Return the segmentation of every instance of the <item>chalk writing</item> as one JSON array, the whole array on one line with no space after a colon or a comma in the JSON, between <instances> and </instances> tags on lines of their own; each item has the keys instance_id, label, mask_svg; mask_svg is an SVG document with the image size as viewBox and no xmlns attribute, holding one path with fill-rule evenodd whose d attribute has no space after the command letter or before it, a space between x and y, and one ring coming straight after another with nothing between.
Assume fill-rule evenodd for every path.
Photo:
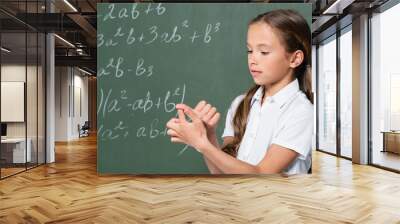
<instances>
[{"instance_id":1,"label":"chalk writing","mask_svg":"<svg viewBox=\"0 0 400 224\"><path fill-rule=\"evenodd\" d=\"M139 58L136 63L136 67L134 68L123 67L123 66L125 59L122 57L111 57L108 61L108 63L105 68L100 68L99 71L98 77L107 76L118 78L122 78L125 74L133 75L137 77L147 77L147 78L152 76L154 72L154 66L149 64L145 64L145 60L143 58Z\"/></svg>"},{"instance_id":2,"label":"chalk writing","mask_svg":"<svg viewBox=\"0 0 400 224\"><path fill-rule=\"evenodd\" d=\"M149 45L157 42L167 44L174 44L186 40L193 44L199 41L202 43L209 44L212 40L214 34L218 33L221 29L221 23L219 22L205 24L201 27L191 27L189 20L185 20L180 23L169 28L167 27L161 27L157 25L154 25L138 30L133 27L125 28L121 27L117 27L114 32L109 32L112 34L108 36L100 32L97 36L97 47L114 47L124 43L128 46L138 44Z\"/></svg>"},{"instance_id":3,"label":"chalk writing","mask_svg":"<svg viewBox=\"0 0 400 224\"><path fill-rule=\"evenodd\" d=\"M100 14L99 18L102 18L103 23L104 22L110 20L116 20L114 19L122 20L126 19L135 20L139 18L139 16L143 14L150 15L150 14L159 16L164 14L166 12L166 8L161 3L157 3L155 7L152 3L147 4L146 9L142 11L138 9L138 3L133 3L128 5L130 6L126 7L121 7L121 4L117 5L120 7L116 7L116 4L109 4L107 8L107 11L104 16Z\"/></svg>"}]
</instances>

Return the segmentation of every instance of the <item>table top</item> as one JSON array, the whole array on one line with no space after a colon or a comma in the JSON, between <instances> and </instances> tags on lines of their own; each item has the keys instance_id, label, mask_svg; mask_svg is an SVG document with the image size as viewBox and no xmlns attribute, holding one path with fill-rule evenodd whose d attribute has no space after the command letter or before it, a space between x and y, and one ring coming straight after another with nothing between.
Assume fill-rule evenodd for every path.
<instances>
[{"instance_id":1,"label":"table top","mask_svg":"<svg viewBox=\"0 0 400 224\"><path fill-rule=\"evenodd\" d=\"M6 139L1 139L1 143L17 143L24 142L25 140L25 138L4 138ZM28 137L28 141L30 140Z\"/></svg>"},{"instance_id":2,"label":"table top","mask_svg":"<svg viewBox=\"0 0 400 224\"><path fill-rule=\"evenodd\" d=\"M381 133L385 133L396 134L400 134L400 131L396 130L397 131L391 131L393 130L389 131L381 131Z\"/></svg>"}]
</instances>

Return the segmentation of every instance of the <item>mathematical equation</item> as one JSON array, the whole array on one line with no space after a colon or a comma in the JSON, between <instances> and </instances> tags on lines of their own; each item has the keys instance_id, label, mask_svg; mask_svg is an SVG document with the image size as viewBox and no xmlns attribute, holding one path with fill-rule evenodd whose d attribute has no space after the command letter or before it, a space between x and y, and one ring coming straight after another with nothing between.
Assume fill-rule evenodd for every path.
<instances>
[{"instance_id":1,"label":"mathematical equation","mask_svg":"<svg viewBox=\"0 0 400 224\"><path fill-rule=\"evenodd\" d=\"M180 42L186 40L193 44L199 41L203 43L207 44L211 42L214 34L220 31L221 27L221 23L217 22L213 24L209 23L197 29L190 29L189 20L184 20L180 25L176 25L168 31L162 31L160 27L156 25L151 26L142 30L137 31L132 27L125 31L123 27L119 27L109 36L104 35L106 34L100 33L97 36L97 47L114 47L124 43L124 46L131 46L135 44L139 44L148 45L152 44L156 42L168 44L172 44Z\"/></svg>"},{"instance_id":2,"label":"mathematical equation","mask_svg":"<svg viewBox=\"0 0 400 224\"><path fill-rule=\"evenodd\" d=\"M135 64L135 68L133 68L123 67L123 66L125 59L122 57L111 57L108 61L108 62L105 68L101 67L99 70L98 77L105 77L107 76L119 79L120 78L127 74L129 75L133 75L137 77L147 77L147 78L152 76L154 72L154 65L145 65L145 62L143 58L139 58Z\"/></svg>"},{"instance_id":3,"label":"mathematical equation","mask_svg":"<svg viewBox=\"0 0 400 224\"><path fill-rule=\"evenodd\" d=\"M97 33L97 47L114 47L119 45L128 46L136 44L150 45L153 43L158 42L168 44L177 43L184 40L190 41L191 44L200 41L207 44L211 42L214 34L220 31L221 27L221 23L219 22L205 24L200 27L192 27L192 25L188 19L185 19L177 24L170 27L161 27L157 25L152 25L148 27L129 27L125 28L121 26L116 27L114 31L108 29L106 33ZM165 14L167 10L161 3L156 4L141 4L135 3L122 8L121 6L117 8L115 4L108 4L107 11L104 15L98 15L98 19L103 23L109 21L119 21L117 22L128 20L129 24L133 24L130 21L139 19L142 16L161 16ZM143 5L142 9L138 8Z\"/></svg>"},{"instance_id":4,"label":"mathematical equation","mask_svg":"<svg viewBox=\"0 0 400 224\"><path fill-rule=\"evenodd\" d=\"M166 8L164 7L162 3L154 4L150 3L148 4L144 4L132 3L134 4L130 4L125 7L121 6L124 4L117 4L118 7L116 7L116 4L108 4L107 10L105 14L104 15L100 14L98 15L98 19L102 21L103 22L105 22L109 20L125 20L123 19L135 20L139 18L139 16L149 15L158 16L162 15L166 12ZM143 9L139 9L140 6L144 6Z\"/></svg>"},{"instance_id":5,"label":"mathematical equation","mask_svg":"<svg viewBox=\"0 0 400 224\"><path fill-rule=\"evenodd\" d=\"M167 90L163 96L153 96L149 89L145 95L145 96L133 98L129 96L128 90L124 89L117 91L110 89L105 90L100 87L99 94L99 100L97 114L100 118L104 119L110 116L113 117L124 117L119 113L123 112L130 115L127 119L134 117L134 121L129 123L137 125L140 118L143 120L143 116L153 110L157 110L161 113L171 113L175 111L175 105L178 103L183 103L185 98L186 90L186 84L181 85L171 90ZM98 133L102 140L114 140L120 138L127 138L129 135L129 131L133 128L126 125L127 121L121 120L114 126L110 128L103 125L100 126ZM165 136L166 132L165 130L161 131L155 128L161 121L155 117L146 129L147 124L137 128L133 127L138 138L145 137L154 138L160 135L160 134ZM163 122L165 127L167 121ZM148 134L145 133L149 130Z\"/></svg>"}]
</instances>

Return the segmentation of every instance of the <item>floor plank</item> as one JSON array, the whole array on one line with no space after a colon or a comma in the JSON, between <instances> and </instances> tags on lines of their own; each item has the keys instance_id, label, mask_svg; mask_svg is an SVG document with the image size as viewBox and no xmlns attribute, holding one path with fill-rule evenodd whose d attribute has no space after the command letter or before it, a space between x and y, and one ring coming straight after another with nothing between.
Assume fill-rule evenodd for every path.
<instances>
[{"instance_id":1,"label":"floor plank","mask_svg":"<svg viewBox=\"0 0 400 224\"><path fill-rule=\"evenodd\" d=\"M127 175L111 176L98 176L96 172L96 140L93 136L72 142L56 144L56 163L42 166L0 181L0 223L400 223L400 175L373 167L353 164L349 161L318 152L313 152L313 174L288 177L276 175L192 176L131 176Z\"/></svg>"}]
</instances>

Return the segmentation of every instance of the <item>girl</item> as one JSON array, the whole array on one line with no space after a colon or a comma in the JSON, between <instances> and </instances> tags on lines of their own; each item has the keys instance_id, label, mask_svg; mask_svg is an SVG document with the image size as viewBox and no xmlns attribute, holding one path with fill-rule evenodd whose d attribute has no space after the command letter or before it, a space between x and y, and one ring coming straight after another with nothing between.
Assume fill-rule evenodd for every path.
<instances>
[{"instance_id":1,"label":"girl","mask_svg":"<svg viewBox=\"0 0 400 224\"><path fill-rule=\"evenodd\" d=\"M296 174L307 173L311 165L311 151L313 124L313 114L312 95L310 90L311 34L309 26L303 17L293 10L276 10L259 15L250 22L247 35L248 61L249 69L255 84L246 94L236 97L229 108L226 118L222 148L218 143L215 130L220 116L215 107L202 101L193 109L183 104L177 104L178 118L173 118L167 123L168 133L172 141L187 144L193 147L202 154L211 173L215 174L222 173L244 174L255 173L275 173ZM193 120L189 123L185 118L185 114Z\"/></svg>"}]
</instances>

